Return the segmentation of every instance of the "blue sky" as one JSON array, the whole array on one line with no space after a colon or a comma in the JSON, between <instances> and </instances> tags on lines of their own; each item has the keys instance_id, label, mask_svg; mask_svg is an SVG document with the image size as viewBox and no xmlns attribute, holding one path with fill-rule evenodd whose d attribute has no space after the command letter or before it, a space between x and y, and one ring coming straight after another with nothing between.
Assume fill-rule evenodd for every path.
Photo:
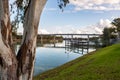
<instances>
[{"instance_id":1,"label":"blue sky","mask_svg":"<svg viewBox=\"0 0 120 80\"><path fill-rule=\"evenodd\" d=\"M57 0L48 0L46 5L45 6L44 10L41 16L39 27L39 33L42 29L44 34L45 31L45 33L49 32L47 33L57 33L59 32L64 33L68 33L72 31L72 29L77 30L82 28L85 27L99 23L100 20L107 20L111 21L114 19L112 18L120 17L120 0L76 0L76 3L74 0L70 0L70 4L65 7L63 12L59 9L58 5ZM19 31L21 30L20 28Z\"/></svg>"},{"instance_id":2,"label":"blue sky","mask_svg":"<svg viewBox=\"0 0 120 80\"><path fill-rule=\"evenodd\" d=\"M76 29L80 29L81 27L85 27L91 25L93 25L97 23L102 19L105 20L107 19L111 21L114 20L112 19L120 16L120 10L113 10L115 9L108 10L106 10L102 9L104 10L99 9L101 10L97 9L99 10L89 9L84 9L84 8L81 10L75 10L75 8L77 4L71 4L71 3L68 5L67 6L64 10L64 12L61 11L58 6L57 1L58 0L48 0L43 12L41 17L40 28L38 29L43 29L51 33L58 32L60 29L62 33L69 32L71 31L69 30L73 28ZM79 3L79 1L81 0L78 0L78 5ZM105 3L101 4L102 5ZM109 7L107 8L109 9ZM109 5L109 2L108 3Z\"/></svg>"}]
</instances>

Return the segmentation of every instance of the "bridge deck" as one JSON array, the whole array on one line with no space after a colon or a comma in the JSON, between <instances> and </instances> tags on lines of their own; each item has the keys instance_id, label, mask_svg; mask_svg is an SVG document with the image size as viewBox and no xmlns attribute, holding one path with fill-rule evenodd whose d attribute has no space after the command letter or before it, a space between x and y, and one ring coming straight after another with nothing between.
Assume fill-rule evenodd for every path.
<instances>
[{"instance_id":1,"label":"bridge deck","mask_svg":"<svg viewBox=\"0 0 120 80\"><path fill-rule=\"evenodd\" d=\"M81 35L88 36L86 35L93 36L99 36L103 34L38 34L41 35Z\"/></svg>"}]
</instances>

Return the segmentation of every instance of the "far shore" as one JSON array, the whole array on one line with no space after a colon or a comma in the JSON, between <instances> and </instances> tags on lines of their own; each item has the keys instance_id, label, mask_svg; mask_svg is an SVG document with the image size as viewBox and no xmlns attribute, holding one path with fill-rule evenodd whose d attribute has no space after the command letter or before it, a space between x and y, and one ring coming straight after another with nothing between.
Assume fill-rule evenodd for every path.
<instances>
[{"instance_id":1,"label":"far shore","mask_svg":"<svg viewBox=\"0 0 120 80\"><path fill-rule=\"evenodd\" d=\"M62 36L55 36L55 41L54 41L54 36L42 36L42 39L41 39L41 36L39 35L37 36L37 43L47 44L46 43L58 43L63 41L63 37ZM13 35L13 43L21 43L22 40L22 35ZM42 40L42 41L41 41Z\"/></svg>"}]
</instances>

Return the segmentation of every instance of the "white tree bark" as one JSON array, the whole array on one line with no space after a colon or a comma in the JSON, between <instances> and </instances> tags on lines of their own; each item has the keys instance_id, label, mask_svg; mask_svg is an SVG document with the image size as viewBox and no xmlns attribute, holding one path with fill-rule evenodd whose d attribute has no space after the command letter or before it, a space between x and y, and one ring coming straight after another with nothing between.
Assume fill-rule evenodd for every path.
<instances>
[{"instance_id":1,"label":"white tree bark","mask_svg":"<svg viewBox=\"0 0 120 80\"><path fill-rule=\"evenodd\" d=\"M30 2L27 10L25 15L24 28L24 33L23 37L22 44L19 51L16 60L16 56L14 51L12 47L12 34L10 22L9 13L8 0L0 0L0 75L1 79L0 80L32 80L33 74L34 65L36 48L36 43L38 27L40 16L42 12L44 6L46 2L46 0L30 0Z\"/></svg>"},{"instance_id":2,"label":"white tree bark","mask_svg":"<svg viewBox=\"0 0 120 80\"><path fill-rule=\"evenodd\" d=\"M33 76L33 72L35 59L36 46L36 42L37 36L38 28L40 17L41 14L44 6L46 2L46 0L30 0L30 2L27 10L25 16L25 20L23 25L24 29L22 44L19 51L17 56L18 62L18 76L19 80L32 80Z\"/></svg>"},{"instance_id":3,"label":"white tree bark","mask_svg":"<svg viewBox=\"0 0 120 80\"><path fill-rule=\"evenodd\" d=\"M11 28L10 23L9 13L8 0L0 0L0 74L1 80L15 80L17 79L16 75L17 77L16 73L17 67L17 62L15 54L12 48Z\"/></svg>"}]
</instances>

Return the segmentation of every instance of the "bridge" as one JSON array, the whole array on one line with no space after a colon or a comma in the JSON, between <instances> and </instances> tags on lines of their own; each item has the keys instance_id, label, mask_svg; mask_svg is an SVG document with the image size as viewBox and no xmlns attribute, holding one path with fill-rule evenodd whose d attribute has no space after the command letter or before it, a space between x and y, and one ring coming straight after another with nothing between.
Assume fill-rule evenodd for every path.
<instances>
[{"instance_id":1,"label":"bridge","mask_svg":"<svg viewBox=\"0 0 120 80\"><path fill-rule=\"evenodd\" d=\"M43 41L43 37L46 36L53 36L54 38L53 37L53 42L56 42L56 36L62 36L64 40L65 39L69 39L71 40L75 39L73 40L77 39L76 40L79 38L86 38L88 42L91 36L92 37L100 37L102 35L100 34L39 34L39 35L41 38L41 44Z\"/></svg>"},{"instance_id":2,"label":"bridge","mask_svg":"<svg viewBox=\"0 0 120 80\"><path fill-rule=\"evenodd\" d=\"M69 35L78 35L87 36L85 35L94 36L100 36L102 34L73 34L69 33L71 34L40 34L41 36L44 35L64 35L62 36Z\"/></svg>"},{"instance_id":3,"label":"bridge","mask_svg":"<svg viewBox=\"0 0 120 80\"><path fill-rule=\"evenodd\" d=\"M89 47L93 46L94 45L90 43L92 38L94 39L92 40L95 40L101 37L101 34L41 34L38 36L42 37L40 38L41 40L41 44L43 41L43 37L46 36L53 36L53 41L52 39L53 45L52 47L50 46L52 48L66 48L64 49L68 48L68 51L70 48L74 48L77 47L77 51L79 51L80 48L82 51L82 53L84 49L87 50L88 53ZM65 45L63 46L56 46L57 41L56 37L58 36L62 36L64 41L65 41ZM47 47L49 47L48 45Z\"/></svg>"}]
</instances>

